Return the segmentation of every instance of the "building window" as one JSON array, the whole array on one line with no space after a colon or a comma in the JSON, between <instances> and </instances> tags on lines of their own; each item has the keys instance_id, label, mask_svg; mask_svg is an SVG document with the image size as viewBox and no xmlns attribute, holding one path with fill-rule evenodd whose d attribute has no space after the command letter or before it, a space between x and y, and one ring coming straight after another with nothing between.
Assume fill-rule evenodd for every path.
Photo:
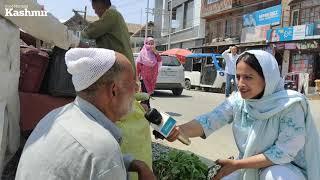
<instances>
[{"instance_id":1,"label":"building window","mask_svg":"<svg viewBox=\"0 0 320 180\"><path fill-rule=\"evenodd\" d=\"M316 6L318 7L315 7L315 21L318 22L320 21L320 6Z\"/></svg>"},{"instance_id":2,"label":"building window","mask_svg":"<svg viewBox=\"0 0 320 180\"><path fill-rule=\"evenodd\" d=\"M233 21L232 33L232 37L237 37L241 35L242 25L242 17L240 16L238 17L236 17Z\"/></svg>"},{"instance_id":3,"label":"building window","mask_svg":"<svg viewBox=\"0 0 320 180\"><path fill-rule=\"evenodd\" d=\"M207 0L207 4L211 4L219 1L220 0Z\"/></svg>"},{"instance_id":4,"label":"building window","mask_svg":"<svg viewBox=\"0 0 320 180\"><path fill-rule=\"evenodd\" d=\"M291 15L291 25L294 26L299 25L299 10L294 10Z\"/></svg>"},{"instance_id":5,"label":"building window","mask_svg":"<svg viewBox=\"0 0 320 180\"><path fill-rule=\"evenodd\" d=\"M194 18L194 10L193 12L194 6L194 1L187 1L189 2L185 3L184 10L183 26L184 30L186 28L192 27L193 26Z\"/></svg>"},{"instance_id":6,"label":"building window","mask_svg":"<svg viewBox=\"0 0 320 180\"><path fill-rule=\"evenodd\" d=\"M217 26L218 26L216 21L213 21L211 24L210 28L210 32L212 32L212 39L219 37L218 33L218 29Z\"/></svg>"},{"instance_id":7,"label":"building window","mask_svg":"<svg viewBox=\"0 0 320 180\"><path fill-rule=\"evenodd\" d=\"M217 30L216 29L217 35L217 37L223 37L223 33L224 35L223 30L223 26L221 21L218 21L217 24L216 28Z\"/></svg>"},{"instance_id":8,"label":"building window","mask_svg":"<svg viewBox=\"0 0 320 180\"><path fill-rule=\"evenodd\" d=\"M300 13L301 13L300 16L300 24L306 24L313 23L319 20L320 16L320 6L316 6L316 7L307 8L300 10L299 14Z\"/></svg>"},{"instance_id":9,"label":"building window","mask_svg":"<svg viewBox=\"0 0 320 180\"><path fill-rule=\"evenodd\" d=\"M225 22L225 37L231 37L232 35L232 19L227 19Z\"/></svg>"},{"instance_id":10,"label":"building window","mask_svg":"<svg viewBox=\"0 0 320 180\"><path fill-rule=\"evenodd\" d=\"M179 30L179 27L180 25L176 23L180 23L177 20L177 10L178 8L176 7L174 8L172 8L172 12L171 23L170 22L170 16L168 16L169 25L168 28L168 33L170 33L175 32L178 28ZM173 1L168 1L168 13L170 13L171 9L171 2ZM170 26L171 24L171 28Z\"/></svg>"},{"instance_id":11,"label":"building window","mask_svg":"<svg viewBox=\"0 0 320 180\"><path fill-rule=\"evenodd\" d=\"M173 20L176 20L177 28L176 27L175 31L179 31L179 30L183 29L183 21L184 17L184 13L183 9L184 10L182 5L181 5L176 8L175 9L176 19Z\"/></svg>"}]
</instances>

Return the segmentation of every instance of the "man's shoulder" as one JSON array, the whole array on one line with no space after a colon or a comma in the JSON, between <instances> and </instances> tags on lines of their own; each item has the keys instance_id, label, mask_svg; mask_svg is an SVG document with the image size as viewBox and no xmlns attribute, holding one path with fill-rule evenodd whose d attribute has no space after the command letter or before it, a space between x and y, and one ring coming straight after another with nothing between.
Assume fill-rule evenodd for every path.
<instances>
[{"instance_id":1,"label":"man's shoulder","mask_svg":"<svg viewBox=\"0 0 320 180\"><path fill-rule=\"evenodd\" d=\"M109 131L97 123L92 117L85 113L79 108L73 104L68 105L60 108L53 111L43 118L33 133L33 136L38 137L44 134L49 132L53 134L57 133L62 134L66 137L64 141L73 141L73 143L77 143L89 152L91 152L94 154L104 154L109 151L107 150L114 151L118 149L118 144L117 142Z\"/></svg>"},{"instance_id":2,"label":"man's shoulder","mask_svg":"<svg viewBox=\"0 0 320 180\"><path fill-rule=\"evenodd\" d=\"M103 154L105 155L110 153L119 149L118 143L109 130L108 130L103 127L98 123L90 116L81 111L79 108L75 108L71 111L70 111L63 116L63 120L59 121L59 125L63 127L66 132L71 136L84 148L88 151L94 154L99 155Z\"/></svg>"},{"instance_id":3,"label":"man's shoulder","mask_svg":"<svg viewBox=\"0 0 320 180\"><path fill-rule=\"evenodd\" d=\"M118 144L109 131L104 128L90 118L90 116L84 112L73 103L55 110L50 113L44 118L41 121L29 137L19 163L18 179L25 179L26 175L34 176L33 170L42 173L42 176L32 179L42 179L46 176L48 177L53 176L66 177L63 179L70 179L70 177L75 177L80 174L86 177L92 174L91 163L94 160L96 167L94 171L101 169L110 169L109 164L112 165L111 161L121 164L122 160L120 148ZM100 172L96 172L93 174L100 174ZM34 159L36 153L38 157Z\"/></svg>"},{"instance_id":4,"label":"man's shoulder","mask_svg":"<svg viewBox=\"0 0 320 180\"><path fill-rule=\"evenodd\" d=\"M108 17L107 18L111 16L116 17L122 17L121 13L115 9L111 8L105 11L105 12L102 16L102 18Z\"/></svg>"}]
</instances>

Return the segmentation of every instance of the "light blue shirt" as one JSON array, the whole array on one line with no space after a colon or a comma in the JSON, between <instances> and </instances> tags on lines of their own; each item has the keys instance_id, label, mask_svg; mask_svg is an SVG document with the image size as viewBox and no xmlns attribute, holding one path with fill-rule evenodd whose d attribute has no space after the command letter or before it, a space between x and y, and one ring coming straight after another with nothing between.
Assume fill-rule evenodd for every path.
<instances>
[{"instance_id":1,"label":"light blue shirt","mask_svg":"<svg viewBox=\"0 0 320 180\"><path fill-rule=\"evenodd\" d=\"M243 99L239 92L234 94L223 103L211 112L198 117L197 120L203 127L206 136L228 123L233 123L233 132L236 143L240 152L239 158L247 158L259 154L263 154L274 164L282 165L292 169L298 174L304 173L308 180L318 180L320 176L319 166L320 160L320 139L311 114L308 101L305 96L295 91L289 90L284 90L283 79L281 78L277 62L273 55L265 51L259 50L252 50L244 52L255 56L262 69L265 81L264 92L262 97L258 99ZM259 180L259 169L250 168L240 170L240 175L243 180Z\"/></svg>"},{"instance_id":2,"label":"light blue shirt","mask_svg":"<svg viewBox=\"0 0 320 180\"><path fill-rule=\"evenodd\" d=\"M40 180L63 179L67 180L74 179L84 179L97 180L101 179L123 180L127 179L126 167L128 168L132 160L131 156L122 157L119 145L121 141L121 134L118 128L101 112L93 105L77 96L74 102L52 111L41 120L30 136L25 146L17 169L16 180Z\"/></svg>"},{"instance_id":3,"label":"light blue shirt","mask_svg":"<svg viewBox=\"0 0 320 180\"><path fill-rule=\"evenodd\" d=\"M306 163L304 155L304 148L306 132L303 109L297 102L274 118L278 120L270 123L278 123L278 134L266 134L265 142L261 142L262 151L256 152L256 154L262 153L271 161L275 164L279 164L283 165L285 164L294 171L299 171L299 168L305 175ZM253 119L245 112L241 108L241 102L237 98L231 97L217 107L211 112L198 116L196 119L202 126L206 137L215 131L227 124L231 122L235 141L239 151L239 159L242 159L248 144L248 137L254 125L255 126L262 121Z\"/></svg>"}]
</instances>

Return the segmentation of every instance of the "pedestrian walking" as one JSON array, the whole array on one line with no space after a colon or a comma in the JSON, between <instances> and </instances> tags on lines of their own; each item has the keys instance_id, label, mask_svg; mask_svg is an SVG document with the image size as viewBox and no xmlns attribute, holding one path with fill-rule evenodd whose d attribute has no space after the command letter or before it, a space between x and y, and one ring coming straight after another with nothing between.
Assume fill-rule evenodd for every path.
<instances>
[{"instance_id":1,"label":"pedestrian walking","mask_svg":"<svg viewBox=\"0 0 320 180\"><path fill-rule=\"evenodd\" d=\"M137 74L141 82L142 91L152 95L156 86L156 83L160 66L161 66L161 58L159 54L155 48L155 43L153 38L149 37L145 40L145 41L144 45L139 55L136 60ZM150 104L149 100L142 102L145 103L150 109Z\"/></svg>"}]
</instances>

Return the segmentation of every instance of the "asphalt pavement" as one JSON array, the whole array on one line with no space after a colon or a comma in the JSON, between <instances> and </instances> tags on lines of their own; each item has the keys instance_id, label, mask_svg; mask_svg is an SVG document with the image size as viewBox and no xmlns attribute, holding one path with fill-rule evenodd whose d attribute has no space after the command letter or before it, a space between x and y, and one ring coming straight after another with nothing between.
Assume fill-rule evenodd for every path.
<instances>
[{"instance_id":1,"label":"asphalt pavement","mask_svg":"<svg viewBox=\"0 0 320 180\"><path fill-rule=\"evenodd\" d=\"M168 113L170 115L178 121L178 124L182 124L191 120L198 115L211 111L215 107L220 103L224 101L225 97L223 94L209 92L205 92L193 90L189 91L185 89L181 96L177 97L173 95L171 91L156 91L151 102L151 106L156 108L160 111ZM171 143L167 141L153 139L154 142L157 142L167 146L175 148L192 152L209 160L213 161L220 158L226 158L232 156L237 156L238 152L234 141L233 136L231 125L227 125L220 129L206 139L197 138L193 138L190 146L184 145L178 141ZM319 130L320 126L320 100L309 100L312 114Z\"/></svg>"}]
</instances>

